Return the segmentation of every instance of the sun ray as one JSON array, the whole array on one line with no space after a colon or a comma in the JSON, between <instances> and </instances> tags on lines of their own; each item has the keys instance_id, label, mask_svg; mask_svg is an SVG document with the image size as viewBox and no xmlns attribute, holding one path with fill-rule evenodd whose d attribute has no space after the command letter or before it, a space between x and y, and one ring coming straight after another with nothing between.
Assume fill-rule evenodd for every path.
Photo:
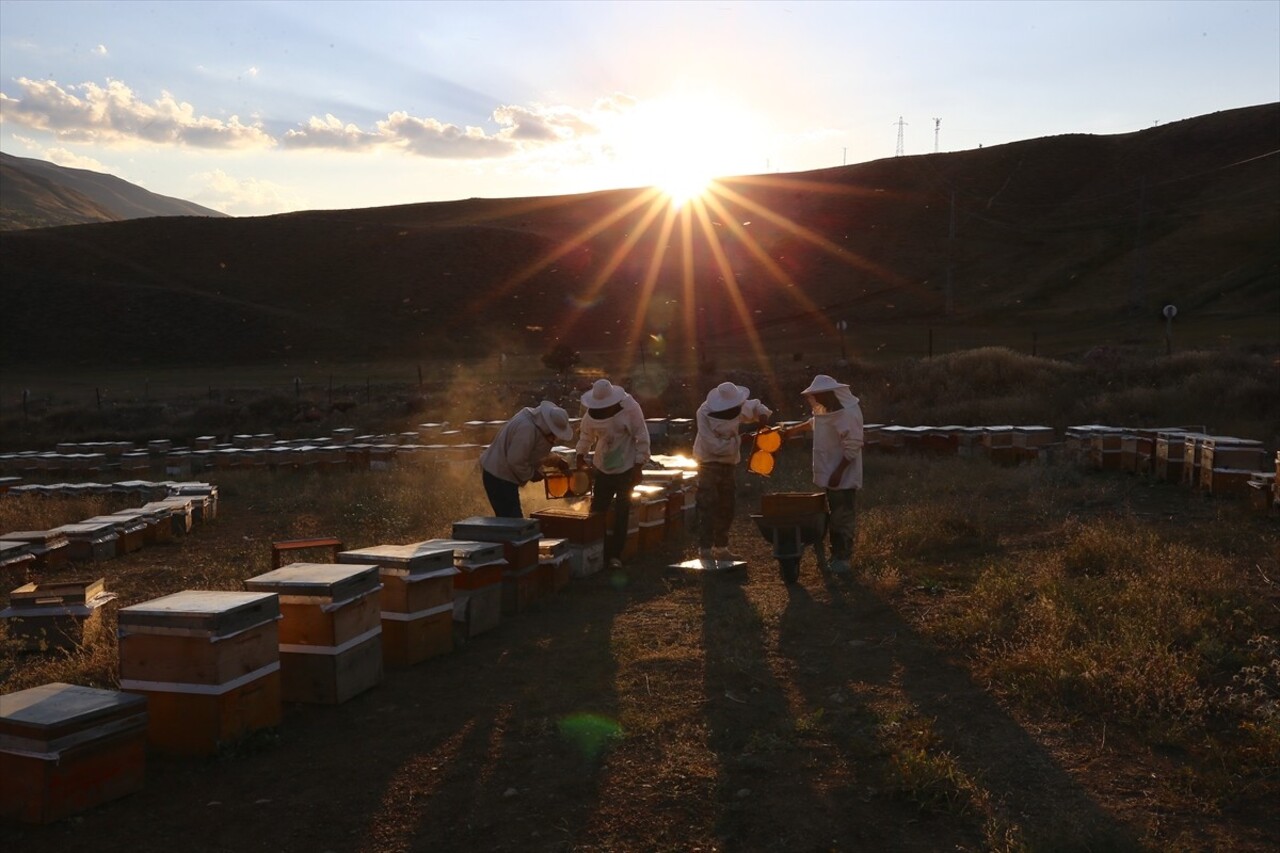
<instances>
[{"instance_id":1,"label":"sun ray","mask_svg":"<svg viewBox=\"0 0 1280 853\"><path fill-rule=\"evenodd\" d=\"M725 288L740 318L752 349L760 363L767 369L768 359L749 311L737 283L737 279L719 238L715 231L705 206L699 198L693 205L694 212L698 217L708 244L724 282Z\"/></svg>"}]
</instances>

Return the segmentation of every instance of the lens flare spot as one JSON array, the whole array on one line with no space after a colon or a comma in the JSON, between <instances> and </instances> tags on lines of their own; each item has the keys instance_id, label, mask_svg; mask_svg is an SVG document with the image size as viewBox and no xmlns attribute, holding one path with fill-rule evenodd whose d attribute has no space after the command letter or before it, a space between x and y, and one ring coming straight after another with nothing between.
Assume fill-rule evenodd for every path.
<instances>
[{"instance_id":1,"label":"lens flare spot","mask_svg":"<svg viewBox=\"0 0 1280 853\"><path fill-rule=\"evenodd\" d=\"M608 747L611 741L622 736L623 732L619 723L605 716L582 712L569 715L561 719L558 724L558 731L563 738L583 753L587 758L595 759Z\"/></svg>"}]
</instances>

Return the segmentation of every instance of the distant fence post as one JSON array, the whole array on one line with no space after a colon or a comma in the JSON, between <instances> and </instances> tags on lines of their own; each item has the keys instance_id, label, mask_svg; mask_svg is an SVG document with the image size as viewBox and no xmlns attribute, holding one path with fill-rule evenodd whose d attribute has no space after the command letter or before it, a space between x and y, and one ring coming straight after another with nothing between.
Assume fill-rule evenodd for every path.
<instances>
[{"instance_id":1,"label":"distant fence post","mask_svg":"<svg viewBox=\"0 0 1280 853\"><path fill-rule=\"evenodd\" d=\"M333 378L332 373L329 378L328 389L328 404L331 409L333 402Z\"/></svg>"},{"instance_id":2,"label":"distant fence post","mask_svg":"<svg viewBox=\"0 0 1280 853\"><path fill-rule=\"evenodd\" d=\"M366 380L366 397L367 403L371 403L371 378L367 377Z\"/></svg>"},{"instance_id":3,"label":"distant fence post","mask_svg":"<svg viewBox=\"0 0 1280 853\"><path fill-rule=\"evenodd\" d=\"M24 389L22 397L24 423L28 418L28 402L30 393L28 389Z\"/></svg>"},{"instance_id":4,"label":"distant fence post","mask_svg":"<svg viewBox=\"0 0 1280 853\"><path fill-rule=\"evenodd\" d=\"M931 360L933 356L933 330L930 328L928 331L928 358Z\"/></svg>"},{"instance_id":5,"label":"distant fence post","mask_svg":"<svg viewBox=\"0 0 1280 853\"><path fill-rule=\"evenodd\" d=\"M418 383L418 387L419 395L423 394L423 375L422 366L418 364L417 369Z\"/></svg>"},{"instance_id":6,"label":"distant fence post","mask_svg":"<svg viewBox=\"0 0 1280 853\"><path fill-rule=\"evenodd\" d=\"M295 398L300 398L300 377L295 377L294 383L295 385Z\"/></svg>"},{"instance_id":7,"label":"distant fence post","mask_svg":"<svg viewBox=\"0 0 1280 853\"><path fill-rule=\"evenodd\" d=\"M102 408L102 403L101 392L100 387L95 387L95 392L97 408L100 411Z\"/></svg>"},{"instance_id":8,"label":"distant fence post","mask_svg":"<svg viewBox=\"0 0 1280 853\"><path fill-rule=\"evenodd\" d=\"M1038 333L1034 331L1032 333L1032 353L1033 357L1036 357L1038 353Z\"/></svg>"}]
</instances>

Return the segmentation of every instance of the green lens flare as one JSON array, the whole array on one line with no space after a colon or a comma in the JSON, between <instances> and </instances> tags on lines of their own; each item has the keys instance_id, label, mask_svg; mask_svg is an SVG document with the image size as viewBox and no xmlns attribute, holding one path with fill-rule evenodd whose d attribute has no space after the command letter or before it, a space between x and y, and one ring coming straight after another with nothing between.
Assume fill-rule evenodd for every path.
<instances>
[{"instance_id":1,"label":"green lens flare","mask_svg":"<svg viewBox=\"0 0 1280 853\"><path fill-rule=\"evenodd\" d=\"M622 736L622 728L616 721L600 715L585 713L576 713L563 718L559 721L558 728L560 735L575 746L589 759L596 759L607 746L611 740Z\"/></svg>"}]
</instances>

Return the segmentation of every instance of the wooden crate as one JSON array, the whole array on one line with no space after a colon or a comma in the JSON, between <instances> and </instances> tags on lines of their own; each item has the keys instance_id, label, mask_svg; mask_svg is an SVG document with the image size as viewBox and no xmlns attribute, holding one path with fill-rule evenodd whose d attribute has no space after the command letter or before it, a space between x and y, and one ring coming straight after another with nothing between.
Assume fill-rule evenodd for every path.
<instances>
[{"instance_id":1,"label":"wooden crate","mask_svg":"<svg viewBox=\"0 0 1280 853\"><path fill-rule=\"evenodd\" d=\"M819 492L811 493L781 493L765 494L761 496L761 513L765 518L778 517L791 517L827 512L825 493Z\"/></svg>"},{"instance_id":2,"label":"wooden crate","mask_svg":"<svg viewBox=\"0 0 1280 853\"><path fill-rule=\"evenodd\" d=\"M55 569L65 564L69 558L68 549L68 540L65 534L56 530L47 530L43 531L19 531L0 534L0 541L27 543L27 552L36 558L34 567L39 570L48 570Z\"/></svg>"},{"instance_id":3,"label":"wooden crate","mask_svg":"<svg viewBox=\"0 0 1280 853\"><path fill-rule=\"evenodd\" d=\"M88 524L112 524L118 536L118 548L121 555L133 553L145 547L147 524L143 521L133 516L112 514L97 516L84 520Z\"/></svg>"},{"instance_id":4,"label":"wooden crate","mask_svg":"<svg viewBox=\"0 0 1280 853\"><path fill-rule=\"evenodd\" d=\"M537 565L538 560L538 543L541 536L539 524L536 520L521 518L473 517L452 524L452 535L454 540L496 543L502 545L504 559L510 568L521 569Z\"/></svg>"},{"instance_id":5,"label":"wooden crate","mask_svg":"<svg viewBox=\"0 0 1280 853\"><path fill-rule=\"evenodd\" d=\"M381 617L383 660L384 666L391 668L403 668L412 666L430 658L453 651L453 616L454 606L451 593L449 602L414 613L383 612Z\"/></svg>"},{"instance_id":6,"label":"wooden crate","mask_svg":"<svg viewBox=\"0 0 1280 853\"><path fill-rule=\"evenodd\" d=\"M282 694L285 701L327 704L341 703L378 684L383 678L379 597L381 589L379 567L375 564L328 564L294 563L244 581L246 589L279 594L281 615L279 642Z\"/></svg>"},{"instance_id":7,"label":"wooden crate","mask_svg":"<svg viewBox=\"0 0 1280 853\"><path fill-rule=\"evenodd\" d=\"M661 549L666 537L665 522L664 517L654 521L641 521L638 533L638 547L639 553L644 554L652 553Z\"/></svg>"},{"instance_id":8,"label":"wooden crate","mask_svg":"<svg viewBox=\"0 0 1280 853\"><path fill-rule=\"evenodd\" d=\"M80 523L63 525L57 529L65 534L68 540L67 551L70 560L81 562L98 562L115 558L119 552L119 537L112 523Z\"/></svg>"},{"instance_id":9,"label":"wooden crate","mask_svg":"<svg viewBox=\"0 0 1280 853\"><path fill-rule=\"evenodd\" d=\"M0 819L40 824L55 821L141 789L144 783L147 716L147 699L129 694L59 683L53 683L0 696Z\"/></svg>"},{"instance_id":10,"label":"wooden crate","mask_svg":"<svg viewBox=\"0 0 1280 853\"><path fill-rule=\"evenodd\" d=\"M569 545L568 540L556 538L542 538L539 543L538 589L540 596L544 597L557 591L567 584L570 578Z\"/></svg>"},{"instance_id":11,"label":"wooden crate","mask_svg":"<svg viewBox=\"0 0 1280 853\"><path fill-rule=\"evenodd\" d=\"M606 527L604 514L584 511L576 511L569 508L557 507L538 510L531 513L531 517L537 519L543 537L562 538L575 545L587 545L604 539Z\"/></svg>"},{"instance_id":12,"label":"wooden crate","mask_svg":"<svg viewBox=\"0 0 1280 853\"><path fill-rule=\"evenodd\" d=\"M538 563L520 569L508 568L502 572L502 611L504 616L517 614L526 610L538 598L539 586Z\"/></svg>"},{"instance_id":13,"label":"wooden crate","mask_svg":"<svg viewBox=\"0 0 1280 853\"><path fill-rule=\"evenodd\" d=\"M13 590L9 597L9 607L0 612L0 622L6 624L9 636L27 650L69 650L83 644L85 627L98 616L101 607L115 599L114 595L106 592L104 578L93 580L72 580L56 582L30 582Z\"/></svg>"},{"instance_id":14,"label":"wooden crate","mask_svg":"<svg viewBox=\"0 0 1280 853\"><path fill-rule=\"evenodd\" d=\"M455 577L461 573L453 564L453 550L449 548L434 548L417 545L385 545L339 553L339 563L378 564L382 586L379 602L382 631L383 664L390 668L408 667L452 649L452 618Z\"/></svg>"},{"instance_id":15,"label":"wooden crate","mask_svg":"<svg viewBox=\"0 0 1280 853\"><path fill-rule=\"evenodd\" d=\"M600 571L603 567L604 557L604 540L598 540L590 544L582 544L570 543L569 549L570 576L578 578L585 578Z\"/></svg>"},{"instance_id":16,"label":"wooden crate","mask_svg":"<svg viewBox=\"0 0 1280 853\"><path fill-rule=\"evenodd\" d=\"M501 582L473 589L455 590L454 609L453 613L455 634L464 638L470 638L494 629L501 625L502 609L502 587Z\"/></svg>"},{"instance_id":17,"label":"wooden crate","mask_svg":"<svg viewBox=\"0 0 1280 853\"><path fill-rule=\"evenodd\" d=\"M121 609L118 619L121 689L147 697L150 711L147 739L152 749L172 755L206 755L257 730L278 726L282 716L278 643L279 599L270 593L191 590Z\"/></svg>"}]
</instances>

